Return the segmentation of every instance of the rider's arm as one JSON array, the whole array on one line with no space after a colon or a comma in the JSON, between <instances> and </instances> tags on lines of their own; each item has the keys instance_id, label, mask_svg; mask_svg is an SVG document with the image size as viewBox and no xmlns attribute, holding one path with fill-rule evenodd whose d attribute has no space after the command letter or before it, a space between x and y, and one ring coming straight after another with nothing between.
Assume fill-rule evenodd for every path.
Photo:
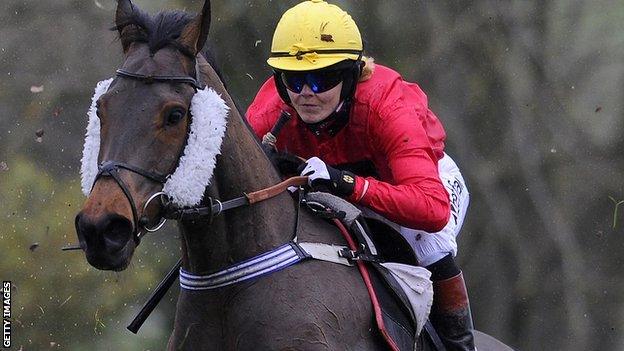
<instances>
[{"instance_id":1,"label":"rider's arm","mask_svg":"<svg viewBox=\"0 0 624 351\"><path fill-rule=\"evenodd\" d=\"M419 113L431 113L425 106L420 108L399 101L385 106L380 106L383 111L376 120L369 122L369 135L372 147L383 155L386 160L392 176L391 183L369 177L365 178L357 177L354 194L348 199L357 202L370 208L401 225L411 228L434 232L440 231L448 222L450 214L449 196L442 184L438 174L437 159L423 126Z\"/></svg>"}]
</instances>

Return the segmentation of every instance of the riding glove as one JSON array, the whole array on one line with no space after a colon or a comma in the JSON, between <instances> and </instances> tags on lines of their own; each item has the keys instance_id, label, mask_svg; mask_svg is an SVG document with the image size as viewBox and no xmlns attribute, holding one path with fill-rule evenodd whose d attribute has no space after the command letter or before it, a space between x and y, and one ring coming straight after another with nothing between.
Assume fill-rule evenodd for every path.
<instances>
[{"instance_id":1,"label":"riding glove","mask_svg":"<svg viewBox=\"0 0 624 351\"><path fill-rule=\"evenodd\" d=\"M355 186L355 174L347 171L342 171L328 165L323 161L317 157L311 157L301 168L300 175L309 177L308 183L314 190L328 192L341 197L348 197L353 193Z\"/></svg>"}]
</instances>

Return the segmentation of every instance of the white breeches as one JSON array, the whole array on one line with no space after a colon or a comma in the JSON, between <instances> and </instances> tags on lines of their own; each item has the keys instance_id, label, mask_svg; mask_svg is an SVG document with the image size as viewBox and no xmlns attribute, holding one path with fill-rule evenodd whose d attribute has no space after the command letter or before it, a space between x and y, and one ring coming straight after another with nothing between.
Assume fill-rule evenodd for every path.
<instances>
[{"instance_id":1,"label":"white breeches","mask_svg":"<svg viewBox=\"0 0 624 351\"><path fill-rule=\"evenodd\" d=\"M407 240L414 250L420 266L427 266L438 261L450 253L455 257L458 249L456 239L461 229L469 203L469 193L464 180L459 169L453 160L446 153L443 158L439 160L438 164L439 176L444 186L449 194L451 215L448 223L441 231L434 233L425 232L425 231L401 227L401 233Z\"/></svg>"}]
</instances>

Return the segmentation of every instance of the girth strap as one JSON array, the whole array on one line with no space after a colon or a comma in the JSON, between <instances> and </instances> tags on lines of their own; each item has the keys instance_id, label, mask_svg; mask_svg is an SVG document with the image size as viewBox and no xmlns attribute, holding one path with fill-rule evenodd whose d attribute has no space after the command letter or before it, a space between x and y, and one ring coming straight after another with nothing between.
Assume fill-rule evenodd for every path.
<instances>
[{"instance_id":1,"label":"girth strap","mask_svg":"<svg viewBox=\"0 0 624 351\"><path fill-rule=\"evenodd\" d=\"M320 243L303 242L298 245L303 249L313 258L319 260L340 264L347 266L352 266L355 264L350 260L342 256L340 253L348 248L345 246L336 245Z\"/></svg>"}]
</instances>

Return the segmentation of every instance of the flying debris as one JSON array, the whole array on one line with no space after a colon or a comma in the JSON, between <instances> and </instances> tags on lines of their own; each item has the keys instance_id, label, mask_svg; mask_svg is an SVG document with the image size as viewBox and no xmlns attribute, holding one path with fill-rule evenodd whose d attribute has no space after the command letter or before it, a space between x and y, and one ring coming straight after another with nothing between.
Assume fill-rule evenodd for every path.
<instances>
[{"instance_id":1,"label":"flying debris","mask_svg":"<svg viewBox=\"0 0 624 351\"><path fill-rule=\"evenodd\" d=\"M105 9L105 8L100 1L96 0L94 0L94 4L97 5L95 6L101 9Z\"/></svg>"},{"instance_id":2,"label":"flying debris","mask_svg":"<svg viewBox=\"0 0 624 351\"><path fill-rule=\"evenodd\" d=\"M36 138L35 140L39 143L41 143L43 140L43 136L45 133L46 132L42 129L39 129L35 132Z\"/></svg>"},{"instance_id":3,"label":"flying debris","mask_svg":"<svg viewBox=\"0 0 624 351\"><path fill-rule=\"evenodd\" d=\"M59 117L62 112L63 112L63 108L61 107L57 107L53 112L53 117Z\"/></svg>"},{"instance_id":4,"label":"flying debris","mask_svg":"<svg viewBox=\"0 0 624 351\"><path fill-rule=\"evenodd\" d=\"M31 86L30 89L31 93L40 93L44 91L44 86L42 85L40 86Z\"/></svg>"}]
</instances>

